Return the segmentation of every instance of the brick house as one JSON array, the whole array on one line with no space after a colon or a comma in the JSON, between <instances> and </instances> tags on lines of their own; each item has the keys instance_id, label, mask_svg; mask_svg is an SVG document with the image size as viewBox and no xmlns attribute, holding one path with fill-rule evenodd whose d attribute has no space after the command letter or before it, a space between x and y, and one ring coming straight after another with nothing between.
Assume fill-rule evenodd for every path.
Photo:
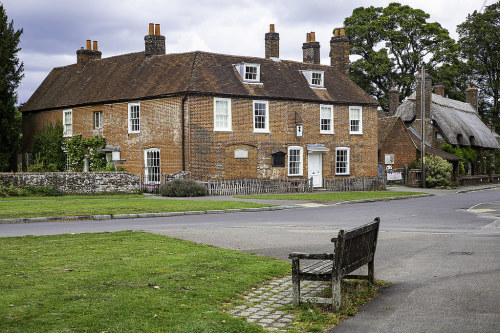
<instances>
[{"instance_id":1,"label":"brick house","mask_svg":"<svg viewBox=\"0 0 500 333\"><path fill-rule=\"evenodd\" d=\"M145 175L147 183L160 182L160 175L188 171L194 179L279 178L313 178L315 186L321 186L323 177L353 177L360 178L377 176L377 103L345 75L349 65L349 42L342 29L335 29L331 42L331 66L319 65L319 43L315 41L314 33L307 34L307 39L303 46L303 62L290 61L279 59L279 34L274 31L274 24L265 36L265 58L226 55L199 51L176 54L165 54L165 37L160 34L159 25L150 25L149 34L145 36L145 51L101 59L96 42L87 41L87 49L77 50L77 64L54 68L22 108L23 120L24 152L29 151L35 134L48 122L63 121L65 135L104 136L108 145L119 151L127 172Z\"/></svg>"}]
</instances>

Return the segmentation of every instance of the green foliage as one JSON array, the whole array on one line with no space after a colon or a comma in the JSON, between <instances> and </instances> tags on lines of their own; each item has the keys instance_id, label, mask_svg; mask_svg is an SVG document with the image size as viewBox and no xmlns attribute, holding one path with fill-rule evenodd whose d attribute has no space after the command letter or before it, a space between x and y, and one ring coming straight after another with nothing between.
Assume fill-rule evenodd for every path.
<instances>
[{"instance_id":1,"label":"green foliage","mask_svg":"<svg viewBox=\"0 0 500 333\"><path fill-rule=\"evenodd\" d=\"M496 149L495 152L494 169L494 173L496 174L500 174L500 150L498 149Z\"/></svg>"},{"instance_id":2,"label":"green foliage","mask_svg":"<svg viewBox=\"0 0 500 333\"><path fill-rule=\"evenodd\" d=\"M450 153L462 159L459 162L459 174L464 175L468 173L469 169L469 163L474 164L478 159L478 154L476 150L469 146L461 147L457 145L454 147L447 143L443 143L440 150Z\"/></svg>"},{"instance_id":3,"label":"green foliage","mask_svg":"<svg viewBox=\"0 0 500 333\"><path fill-rule=\"evenodd\" d=\"M452 164L440 157L435 155L429 155L424 158L425 170L425 177L427 187L435 187L442 188L451 187Z\"/></svg>"},{"instance_id":4,"label":"green foliage","mask_svg":"<svg viewBox=\"0 0 500 333\"><path fill-rule=\"evenodd\" d=\"M456 60L457 46L454 40L450 38L447 30L442 28L440 24L427 22L429 15L423 11L396 3L391 3L386 7L360 7L355 9L350 17L346 18L344 22L346 33L350 40L351 53L362 57L351 64L350 75L353 80L368 93L376 97L384 110L388 110L387 94L393 84L401 93L401 99L411 94L415 87L415 76L425 59L429 70L442 64L449 64Z\"/></svg>"},{"instance_id":5,"label":"green foliage","mask_svg":"<svg viewBox=\"0 0 500 333\"><path fill-rule=\"evenodd\" d=\"M13 21L8 22L8 18L4 6L0 2L0 171L8 171L10 168L10 159L17 150L20 144L21 138L21 130L22 118L20 113L15 106L17 102L17 97L16 90L23 76L23 63L19 61L18 54L20 50L18 46L22 32L22 29L15 31Z\"/></svg>"},{"instance_id":6,"label":"green foliage","mask_svg":"<svg viewBox=\"0 0 500 333\"><path fill-rule=\"evenodd\" d=\"M203 185L193 180L187 179L175 179L171 181L160 187L159 191L161 196L182 197L187 197L204 196L208 194L207 188Z\"/></svg>"},{"instance_id":7,"label":"green foliage","mask_svg":"<svg viewBox=\"0 0 500 333\"><path fill-rule=\"evenodd\" d=\"M105 155L99 152L98 149L104 148L106 142L104 138L94 137L84 139L81 135L75 135L69 140L65 142L65 146L68 156L71 171L78 172L83 171L84 161L85 155L88 155L89 165L89 170L92 171L102 170L106 168L106 162Z\"/></svg>"},{"instance_id":8,"label":"green foliage","mask_svg":"<svg viewBox=\"0 0 500 333\"><path fill-rule=\"evenodd\" d=\"M475 11L467 17L466 21L457 27L457 31L459 35L459 47L461 56L465 59L472 76L473 83L477 85L481 92L480 97L480 106L479 113L483 120L487 120L492 119L495 124L500 124L500 42L500 2L498 2L486 7L483 13Z\"/></svg>"},{"instance_id":9,"label":"green foliage","mask_svg":"<svg viewBox=\"0 0 500 333\"><path fill-rule=\"evenodd\" d=\"M494 173L495 165L495 154L492 152L484 150L481 150L477 155L477 173L483 175L490 175Z\"/></svg>"},{"instance_id":10,"label":"green foliage","mask_svg":"<svg viewBox=\"0 0 500 333\"><path fill-rule=\"evenodd\" d=\"M5 197L14 196L18 197L35 196L59 196L63 194L53 186L33 186L29 185L19 186L13 186L12 184L9 186L0 186L0 197Z\"/></svg>"},{"instance_id":11,"label":"green foliage","mask_svg":"<svg viewBox=\"0 0 500 333\"><path fill-rule=\"evenodd\" d=\"M59 119L55 124L50 123L42 128L42 130L36 135L34 137L32 148L32 152L35 158L35 166L30 167L29 171L32 172L57 171L63 171L65 166L65 155L63 149L64 142L63 135L63 127L62 123Z\"/></svg>"}]
</instances>

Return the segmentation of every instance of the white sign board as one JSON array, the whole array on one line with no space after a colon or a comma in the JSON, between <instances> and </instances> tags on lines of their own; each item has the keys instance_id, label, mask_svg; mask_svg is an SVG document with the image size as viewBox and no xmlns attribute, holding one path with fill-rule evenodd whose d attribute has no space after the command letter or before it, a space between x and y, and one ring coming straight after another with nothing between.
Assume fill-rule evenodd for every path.
<instances>
[{"instance_id":1,"label":"white sign board","mask_svg":"<svg viewBox=\"0 0 500 333\"><path fill-rule=\"evenodd\" d=\"M247 159L248 157L248 150L242 149L236 149L234 152L234 158L239 159Z\"/></svg>"},{"instance_id":2,"label":"white sign board","mask_svg":"<svg viewBox=\"0 0 500 333\"><path fill-rule=\"evenodd\" d=\"M387 180L402 180L402 173L400 172L388 172L387 175Z\"/></svg>"},{"instance_id":3,"label":"white sign board","mask_svg":"<svg viewBox=\"0 0 500 333\"><path fill-rule=\"evenodd\" d=\"M394 154L385 154L385 164L394 164Z\"/></svg>"}]
</instances>

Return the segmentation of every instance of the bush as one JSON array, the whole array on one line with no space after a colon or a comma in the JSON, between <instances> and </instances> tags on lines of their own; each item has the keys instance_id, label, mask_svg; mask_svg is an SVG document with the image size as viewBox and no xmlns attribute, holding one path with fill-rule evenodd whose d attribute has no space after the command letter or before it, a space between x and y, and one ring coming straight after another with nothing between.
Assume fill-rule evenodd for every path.
<instances>
[{"instance_id":1,"label":"bush","mask_svg":"<svg viewBox=\"0 0 500 333\"><path fill-rule=\"evenodd\" d=\"M164 196L181 197L186 197L203 196L208 195L208 191L205 186L193 180L187 179L175 179L160 187L159 190L160 195Z\"/></svg>"},{"instance_id":2,"label":"bush","mask_svg":"<svg viewBox=\"0 0 500 333\"><path fill-rule=\"evenodd\" d=\"M60 171L64 170L66 158L62 148L64 143L63 134L63 127L62 123L59 119L55 124L51 124L45 125L39 134L35 135L32 147L32 153L36 160L36 164L42 164L36 167L38 170L28 170L34 172ZM45 170L44 168L48 168L50 164L50 170Z\"/></svg>"},{"instance_id":3,"label":"bush","mask_svg":"<svg viewBox=\"0 0 500 333\"><path fill-rule=\"evenodd\" d=\"M424 158L425 170L425 175L426 185L429 187L450 187L451 185L452 165L441 157L433 155L429 155Z\"/></svg>"}]
</instances>

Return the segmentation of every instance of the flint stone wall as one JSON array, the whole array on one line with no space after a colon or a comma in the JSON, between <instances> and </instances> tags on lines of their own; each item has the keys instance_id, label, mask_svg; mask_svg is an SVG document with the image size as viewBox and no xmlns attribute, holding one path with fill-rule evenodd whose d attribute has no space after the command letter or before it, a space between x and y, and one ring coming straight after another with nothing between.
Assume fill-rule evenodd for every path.
<instances>
[{"instance_id":1,"label":"flint stone wall","mask_svg":"<svg viewBox=\"0 0 500 333\"><path fill-rule=\"evenodd\" d=\"M39 186L53 186L58 190L66 194L85 194L112 193L125 193L138 192L140 188L140 176L123 172L90 172L86 173L80 172L54 172L52 173L0 173L0 185L7 186L13 185L14 186L26 185Z\"/></svg>"}]
</instances>

